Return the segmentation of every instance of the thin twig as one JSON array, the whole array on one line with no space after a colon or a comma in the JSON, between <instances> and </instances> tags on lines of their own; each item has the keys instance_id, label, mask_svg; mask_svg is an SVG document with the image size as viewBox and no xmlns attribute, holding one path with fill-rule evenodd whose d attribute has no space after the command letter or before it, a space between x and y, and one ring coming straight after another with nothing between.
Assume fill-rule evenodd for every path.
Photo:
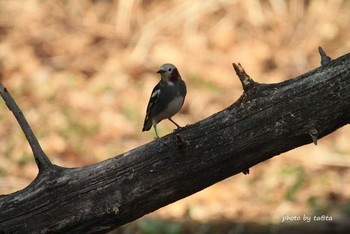
<instances>
[{"instance_id":1,"label":"thin twig","mask_svg":"<svg viewBox=\"0 0 350 234\"><path fill-rule=\"evenodd\" d=\"M12 112L17 120L31 148L37 165L39 169L39 173L46 169L51 168L52 164L49 159L43 151L37 139L34 134L25 117L20 109L10 94L4 86L0 83L0 94L1 96L4 100L7 106Z\"/></svg>"}]
</instances>

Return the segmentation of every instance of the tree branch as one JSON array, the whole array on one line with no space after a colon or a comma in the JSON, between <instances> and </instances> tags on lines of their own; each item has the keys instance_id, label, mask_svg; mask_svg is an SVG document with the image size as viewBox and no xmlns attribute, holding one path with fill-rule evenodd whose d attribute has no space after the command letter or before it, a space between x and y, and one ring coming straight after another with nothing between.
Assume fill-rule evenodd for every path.
<instances>
[{"instance_id":1,"label":"tree branch","mask_svg":"<svg viewBox=\"0 0 350 234\"><path fill-rule=\"evenodd\" d=\"M0 83L0 94L1 96L4 100L7 106L12 112L20 126L31 148L37 165L39 170L39 174L43 172L43 171L52 167L52 165L50 161L46 155L43 151L39 143L27 121L25 117L20 109L6 88Z\"/></svg>"},{"instance_id":2,"label":"tree branch","mask_svg":"<svg viewBox=\"0 0 350 234\"><path fill-rule=\"evenodd\" d=\"M134 220L161 207L199 191L221 180L241 172L248 173L248 168L291 149L314 142L350 122L350 54L347 54L301 76L276 84L260 84L251 82L240 65L233 65L245 88L244 97L225 109L203 120L162 138L167 145L154 141L115 157L90 166L79 168L57 168L54 173L48 173L38 177L30 186L13 194L0 196L0 233L28 233L32 232L51 233L102 233Z\"/></svg>"}]
</instances>

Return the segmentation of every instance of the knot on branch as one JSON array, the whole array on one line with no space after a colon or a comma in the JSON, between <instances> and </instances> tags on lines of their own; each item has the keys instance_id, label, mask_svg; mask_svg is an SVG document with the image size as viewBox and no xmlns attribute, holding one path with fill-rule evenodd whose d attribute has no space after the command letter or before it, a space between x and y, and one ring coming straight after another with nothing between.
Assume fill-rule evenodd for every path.
<instances>
[{"instance_id":1,"label":"knot on branch","mask_svg":"<svg viewBox=\"0 0 350 234\"><path fill-rule=\"evenodd\" d=\"M188 144L188 142L187 142L178 134L176 134L176 144L179 150L183 150Z\"/></svg>"},{"instance_id":2,"label":"knot on branch","mask_svg":"<svg viewBox=\"0 0 350 234\"><path fill-rule=\"evenodd\" d=\"M241 64L239 62L238 64L232 63L232 65L236 73L242 84L242 85L244 92L246 92L254 88L258 83L253 80L245 71Z\"/></svg>"},{"instance_id":3,"label":"knot on branch","mask_svg":"<svg viewBox=\"0 0 350 234\"><path fill-rule=\"evenodd\" d=\"M324 66L328 64L331 60L331 59L325 52L322 48L323 47L319 47L318 49L320 54L321 60L321 65Z\"/></svg>"},{"instance_id":4,"label":"knot on branch","mask_svg":"<svg viewBox=\"0 0 350 234\"><path fill-rule=\"evenodd\" d=\"M311 128L308 132L308 133L312 139L313 143L316 145L317 145L318 137L318 133L317 129L313 128Z\"/></svg>"},{"instance_id":5,"label":"knot on branch","mask_svg":"<svg viewBox=\"0 0 350 234\"><path fill-rule=\"evenodd\" d=\"M249 168L247 168L242 171L242 172L244 175L248 175L250 171Z\"/></svg>"}]
</instances>

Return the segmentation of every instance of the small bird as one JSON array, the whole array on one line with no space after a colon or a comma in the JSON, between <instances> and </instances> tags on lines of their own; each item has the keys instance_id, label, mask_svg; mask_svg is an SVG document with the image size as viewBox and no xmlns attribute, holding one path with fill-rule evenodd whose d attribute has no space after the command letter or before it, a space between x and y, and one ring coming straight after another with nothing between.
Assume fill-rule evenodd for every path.
<instances>
[{"instance_id":1,"label":"small bird","mask_svg":"<svg viewBox=\"0 0 350 234\"><path fill-rule=\"evenodd\" d=\"M153 126L156 134L156 138L160 138L157 131L157 124L161 121L165 119L169 120L177 126L177 129L181 127L174 121L170 118L173 116L182 108L185 98L187 91L185 82L182 80L177 68L173 64L167 63L161 66L157 73L160 73L161 79L157 85L153 88L149 102L147 106L146 115L142 131L147 131Z\"/></svg>"}]
</instances>

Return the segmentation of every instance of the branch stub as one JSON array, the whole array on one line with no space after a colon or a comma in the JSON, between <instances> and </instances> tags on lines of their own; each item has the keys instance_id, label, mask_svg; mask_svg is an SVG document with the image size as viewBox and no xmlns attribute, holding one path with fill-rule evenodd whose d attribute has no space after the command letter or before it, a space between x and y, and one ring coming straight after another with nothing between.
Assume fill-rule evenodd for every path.
<instances>
[{"instance_id":1,"label":"branch stub","mask_svg":"<svg viewBox=\"0 0 350 234\"><path fill-rule=\"evenodd\" d=\"M318 49L321 57L321 65L324 66L328 64L331 60L331 59L322 48L323 47L319 47Z\"/></svg>"},{"instance_id":2,"label":"branch stub","mask_svg":"<svg viewBox=\"0 0 350 234\"><path fill-rule=\"evenodd\" d=\"M242 85L244 92L246 92L254 88L258 83L253 80L245 71L241 64L239 62L238 64L232 63L232 65L236 73L242 84Z\"/></svg>"}]
</instances>

